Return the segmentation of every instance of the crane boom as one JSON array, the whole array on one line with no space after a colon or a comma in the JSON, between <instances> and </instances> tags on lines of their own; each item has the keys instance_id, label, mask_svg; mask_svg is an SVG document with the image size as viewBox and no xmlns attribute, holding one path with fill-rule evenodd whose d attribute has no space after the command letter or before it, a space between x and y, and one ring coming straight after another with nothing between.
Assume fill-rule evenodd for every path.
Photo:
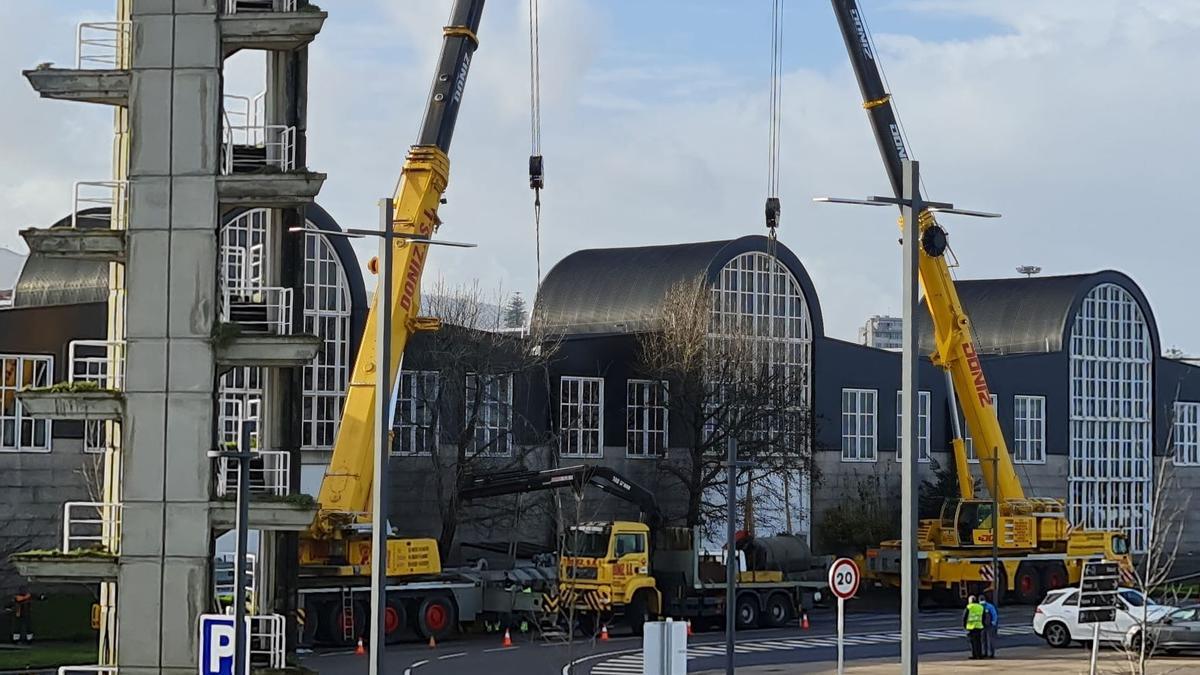
<instances>
[{"instance_id":1,"label":"crane boom","mask_svg":"<svg viewBox=\"0 0 1200 675\"><path fill-rule=\"evenodd\" d=\"M440 58L416 145L410 147L394 192L394 233L429 238L439 225L438 210L448 179L449 168L448 153L473 55L478 45L477 32L485 0L456 0L446 27ZM369 513L373 474L375 385L377 364L376 341L364 338L360 345L350 380L330 463L318 493L320 512L311 533L320 537L332 533L331 517L346 513L361 520ZM398 290L391 299L392 343L390 363L383 365L397 374L407 341L412 332L429 325L418 318L420 283L429 246L400 238L394 240L392 287ZM364 335L374 335L380 317L378 292L368 313Z\"/></svg>"},{"instance_id":2,"label":"crane boom","mask_svg":"<svg viewBox=\"0 0 1200 675\"><path fill-rule=\"evenodd\" d=\"M463 501L483 498L566 488L581 492L585 486L589 486L636 505L654 527L662 522L662 514L653 493L608 467L593 465L574 465L543 470L516 470L506 472L464 475L459 484L459 496Z\"/></svg>"},{"instance_id":3,"label":"crane boom","mask_svg":"<svg viewBox=\"0 0 1200 675\"><path fill-rule=\"evenodd\" d=\"M944 256L944 233L929 212L924 212L919 217L919 276L932 321L935 344L932 361L949 372L953 396L957 396L978 457L985 487L1000 503L1025 500L1025 495L1003 436L971 332L969 319L960 302L950 270ZM889 93L885 88L864 20L855 0L832 0L834 10L890 183L896 196L902 197L902 161L909 158ZM965 468L965 452L962 438L954 438L955 454L960 466ZM970 491L970 484L961 486L965 497ZM965 473L960 467L960 483Z\"/></svg>"}]
</instances>

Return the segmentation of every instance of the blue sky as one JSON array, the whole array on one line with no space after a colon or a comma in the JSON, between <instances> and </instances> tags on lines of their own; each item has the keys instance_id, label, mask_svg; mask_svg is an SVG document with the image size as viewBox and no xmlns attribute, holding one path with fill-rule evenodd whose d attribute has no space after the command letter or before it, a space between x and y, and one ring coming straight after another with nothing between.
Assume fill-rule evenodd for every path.
<instances>
[{"instance_id":1,"label":"blue sky","mask_svg":"<svg viewBox=\"0 0 1200 675\"><path fill-rule=\"evenodd\" d=\"M1018 264L1039 264L1051 275L1115 268L1131 274L1150 298L1166 344L1200 352L1200 317L1194 316L1190 265L1200 234L1190 223L1200 140L1194 122L1200 91L1184 86L1200 68L1200 2L1179 0L861 0L931 196L1005 214L997 223L946 220L963 277L1011 276ZM542 230L543 271L577 248L720 239L761 232L766 165L770 3L765 0L542 0L543 142L547 171ZM823 0L786 0L782 150L783 242L797 253L815 281L830 334L849 339L867 315L899 311L899 260L890 216L877 211L813 205L811 196L880 194L888 188L829 5ZM449 0L322 0L330 19L310 51L309 167L330 174L319 200L344 225L374 227L376 198L390 193L407 147L415 138ZM525 0L489 0L451 158L452 171L443 237L480 243L474 251L442 251L430 257L429 277L532 295L536 282L531 204L525 165L529 144ZM0 92L9 103L0 112L6 133L0 137L0 196L10 207L0 230L0 246L21 248L17 227L46 223L66 213L71 180L107 176L112 112L93 106L38 100L18 72L42 61L70 62L76 21L111 17L112 0L12 4L0 31ZM261 57L245 54L230 61L226 91L252 94L261 84Z\"/></svg>"}]
</instances>

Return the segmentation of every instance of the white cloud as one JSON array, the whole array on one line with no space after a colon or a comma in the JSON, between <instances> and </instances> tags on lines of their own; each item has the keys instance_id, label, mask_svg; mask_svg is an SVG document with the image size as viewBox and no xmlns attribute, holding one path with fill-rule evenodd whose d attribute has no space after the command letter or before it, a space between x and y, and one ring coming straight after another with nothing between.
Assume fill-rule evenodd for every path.
<instances>
[{"instance_id":1,"label":"white cloud","mask_svg":"<svg viewBox=\"0 0 1200 675\"><path fill-rule=\"evenodd\" d=\"M1018 263L1040 264L1049 275L1116 267L1139 281L1154 304L1165 342L1200 350L1200 319L1193 318L1186 269L1200 236L1190 222L1200 138L1193 121L1200 95L1190 84L1200 67L1200 4L1188 1L913 0L898 7L923 15L992 22L992 33L938 42L873 26L890 82L932 196L1005 214L991 224L946 219L965 277L1011 275ZM610 51L624 18L603 0L558 0L542 4L543 139L547 170L542 229L542 271L575 249L725 238L761 232L766 165L766 79L697 54L659 53L651 43L635 54ZM887 183L840 44L831 69L805 67L830 61L830 53L807 57L803 43L787 46L783 133L783 241L799 254L816 282L830 333L850 339L865 316L897 310L899 291L894 217L881 211L813 205L817 194L862 195L887 191ZM320 200L345 225L374 226L376 198L390 193L408 147L415 137L449 5L447 0L379 1L347 11L329 1L330 20L311 50L310 166L330 174ZM527 34L520 2L489 5L452 152L452 173L442 237L479 242L472 251L435 251L429 272L455 283L479 277L481 284L531 292L535 285L532 203L525 169L529 151ZM72 22L20 3L36 31L17 31L11 16L0 31L0 82L7 99L0 191L17 223L42 223L64 213L71 178L106 173L108 117L94 106L38 101L15 72L45 59L48 44L69 53ZM0 232L0 245L14 245L12 220ZM837 30L830 15L821 19L832 36Z\"/></svg>"}]
</instances>

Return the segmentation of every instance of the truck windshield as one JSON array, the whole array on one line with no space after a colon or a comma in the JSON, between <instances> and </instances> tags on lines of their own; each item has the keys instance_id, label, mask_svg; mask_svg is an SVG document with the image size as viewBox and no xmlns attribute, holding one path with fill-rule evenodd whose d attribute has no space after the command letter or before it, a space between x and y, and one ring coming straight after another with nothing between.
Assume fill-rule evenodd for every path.
<instances>
[{"instance_id":1,"label":"truck windshield","mask_svg":"<svg viewBox=\"0 0 1200 675\"><path fill-rule=\"evenodd\" d=\"M602 530L591 530L573 529L566 536L565 548L567 555L580 557L597 558L605 557L608 553L610 530L606 528Z\"/></svg>"}]
</instances>

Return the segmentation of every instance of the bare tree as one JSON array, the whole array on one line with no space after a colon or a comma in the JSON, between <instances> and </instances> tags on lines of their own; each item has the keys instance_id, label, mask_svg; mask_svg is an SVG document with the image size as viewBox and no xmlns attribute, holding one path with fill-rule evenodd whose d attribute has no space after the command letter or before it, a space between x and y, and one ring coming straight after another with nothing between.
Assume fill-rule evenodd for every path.
<instances>
[{"instance_id":1,"label":"bare tree","mask_svg":"<svg viewBox=\"0 0 1200 675\"><path fill-rule=\"evenodd\" d=\"M515 530L517 511L528 513L542 502L533 499L511 509L468 509L458 496L458 485L465 474L527 467L534 455L545 452L552 445L538 427L519 413L524 407L513 403L544 379L540 374L556 350L556 344L539 333L536 325L524 334L501 332L503 295L487 296L477 283L451 288L439 280L423 300L423 313L440 318L442 329L413 339L423 341L419 362L406 362L399 384L395 447L400 453L427 455L431 468L430 476L437 498L441 524L438 539L443 560L450 555L459 527L466 521Z\"/></svg>"},{"instance_id":2,"label":"bare tree","mask_svg":"<svg viewBox=\"0 0 1200 675\"><path fill-rule=\"evenodd\" d=\"M1175 406L1173 401L1168 411L1167 438L1156 472L1149 508L1146 551L1125 574L1125 584L1141 592L1143 599L1142 605L1131 612L1135 622L1128 639L1123 645L1129 672L1138 675L1146 675L1146 660L1156 651L1155 636L1156 628L1163 617L1157 612L1152 616L1148 598L1154 593L1165 605L1178 606L1188 599L1178 586L1171 583L1171 575L1177 559L1191 496L1179 485L1174 466L1175 446Z\"/></svg>"},{"instance_id":3,"label":"bare tree","mask_svg":"<svg viewBox=\"0 0 1200 675\"><path fill-rule=\"evenodd\" d=\"M682 454L665 457L658 465L661 472L678 483L687 499L681 519L690 527L720 524L725 518L725 465L728 443L737 442L739 459L753 460L755 468L738 472L739 494L752 494L757 503L774 503L783 508L759 510L760 520L778 512L798 517L788 510L797 477L812 477L812 420L806 394L806 373L774 351L779 346L757 336L753 317L736 324L715 325L711 292L702 278L676 283L665 295L654 325L639 336L639 374L656 383L673 426L683 437L671 437L671 445L682 449Z\"/></svg>"}]
</instances>

